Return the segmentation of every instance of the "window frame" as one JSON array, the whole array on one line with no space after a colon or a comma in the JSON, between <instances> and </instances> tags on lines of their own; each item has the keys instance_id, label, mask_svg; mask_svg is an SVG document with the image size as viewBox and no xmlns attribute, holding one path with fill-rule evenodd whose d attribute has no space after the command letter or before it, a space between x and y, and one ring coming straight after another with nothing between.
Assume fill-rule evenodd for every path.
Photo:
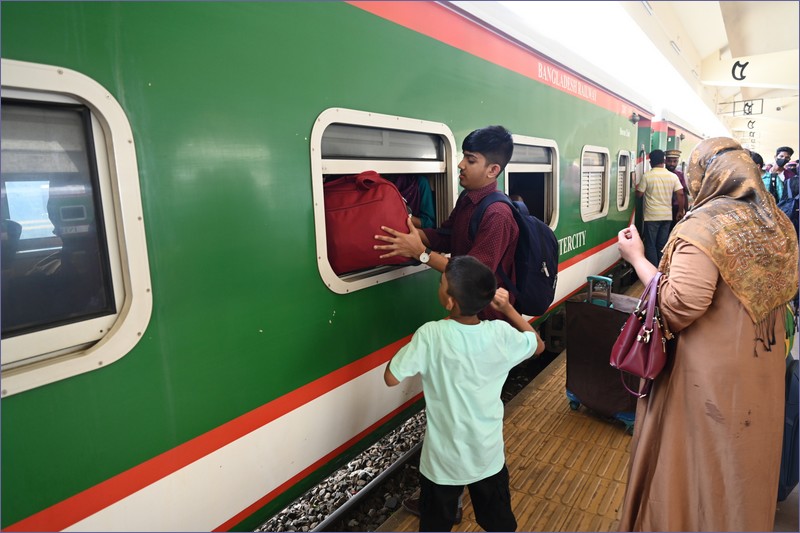
<instances>
[{"instance_id":1,"label":"window frame","mask_svg":"<svg viewBox=\"0 0 800 533\"><path fill-rule=\"evenodd\" d=\"M447 210L445 218L453 208L457 197L456 182L452 177L456 164L456 146L453 134L447 124L403 117L343 108L327 108L315 120L310 139L310 154L313 206L317 263L320 275L328 288L338 294L346 294L429 269L428 265L404 266L384 266L357 273L340 276L334 272L328 259L323 178L329 174L357 174L365 170L373 170L381 174L404 173L433 173L446 175L445 199L437 199L437 219L443 220L441 210L444 206ZM342 124L437 135L444 141L444 152L442 160L418 161L379 159L322 159L322 138L325 131L331 124Z\"/></svg>"},{"instance_id":2,"label":"window frame","mask_svg":"<svg viewBox=\"0 0 800 533\"><path fill-rule=\"evenodd\" d=\"M545 206L548 202L552 205L550 221L545 221L554 232L558 224L560 211L560 156L557 142L555 140L522 135L512 134L513 144L535 147L542 147L551 151L552 165L528 163L516 163L512 160L506 165L504 177L504 192L508 195L510 191L510 173L525 172L550 173L550 179L545 178L545 191L549 191L549 198L545 198Z\"/></svg>"},{"instance_id":3,"label":"window frame","mask_svg":"<svg viewBox=\"0 0 800 533\"><path fill-rule=\"evenodd\" d=\"M609 209L609 197L610 181L609 177L610 171L610 160L608 148L591 145L586 145L581 149L580 164L580 184L579 201L581 220L584 222L606 217ZM586 170L583 162L586 152L597 153L605 156L605 163L602 172L602 183L601 187L602 201L602 208L597 212L586 213L582 200L584 195L584 174L592 170ZM590 167L594 169L599 167Z\"/></svg>"},{"instance_id":4,"label":"window frame","mask_svg":"<svg viewBox=\"0 0 800 533\"><path fill-rule=\"evenodd\" d=\"M634 171L634 166L632 162L632 155L630 151L624 150L619 150L617 157L617 207L618 211L624 211L628 208L630 204L631 188L634 186L631 182L631 178L630 173ZM623 171L620 168L620 162L623 156L628 157L628 163ZM620 184L622 184L625 190L622 204L619 202L620 198ZM624 171L624 176L620 173Z\"/></svg>"},{"instance_id":5,"label":"window frame","mask_svg":"<svg viewBox=\"0 0 800 533\"><path fill-rule=\"evenodd\" d=\"M99 180L107 249L111 266L111 276L117 313L1 339L3 380L0 396L5 397L106 366L125 356L141 339L152 312L152 295L137 162L132 130L123 109L113 96L94 80L78 72L62 67L2 59L2 97L35 102L48 102L85 105L90 110L95 158Z\"/></svg>"}]
</instances>

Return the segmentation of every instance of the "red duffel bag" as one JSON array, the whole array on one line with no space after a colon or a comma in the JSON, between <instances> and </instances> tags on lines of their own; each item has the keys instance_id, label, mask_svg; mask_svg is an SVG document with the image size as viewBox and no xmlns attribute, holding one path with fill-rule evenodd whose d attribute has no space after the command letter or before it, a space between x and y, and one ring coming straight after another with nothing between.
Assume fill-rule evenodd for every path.
<instances>
[{"instance_id":1,"label":"red duffel bag","mask_svg":"<svg viewBox=\"0 0 800 533\"><path fill-rule=\"evenodd\" d=\"M408 263L412 262L409 258L397 256L381 260L379 256L385 252L373 249L374 245L382 244L373 237L377 234L382 234L381 226L387 226L402 232L408 233L407 221L408 213L404 200L395 185L382 177L375 171L366 171L357 175L338 178L324 184L325 212L326 219L328 258L332 268L337 275L349 272L385 265Z\"/></svg>"}]
</instances>

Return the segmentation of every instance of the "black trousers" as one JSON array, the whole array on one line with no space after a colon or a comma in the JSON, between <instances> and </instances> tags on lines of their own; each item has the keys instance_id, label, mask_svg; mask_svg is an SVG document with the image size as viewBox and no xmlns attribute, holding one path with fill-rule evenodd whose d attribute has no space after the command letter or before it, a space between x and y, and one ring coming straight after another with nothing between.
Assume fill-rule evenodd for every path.
<instances>
[{"instance_id":1,"label":"black trousers","mask_svg":"<svg viewBox=\"0 0 800 533\"><path fill-rule=\"evenodd\" d=\"M511 507L508 470L505 464L498 473L479 481L467 485L478 524L486 531L516 531L517 524ZM464 486L438 485L420 474L420 531L451 531L454 524L459 498L463 491Z\"/></svg>"}]
</instances>

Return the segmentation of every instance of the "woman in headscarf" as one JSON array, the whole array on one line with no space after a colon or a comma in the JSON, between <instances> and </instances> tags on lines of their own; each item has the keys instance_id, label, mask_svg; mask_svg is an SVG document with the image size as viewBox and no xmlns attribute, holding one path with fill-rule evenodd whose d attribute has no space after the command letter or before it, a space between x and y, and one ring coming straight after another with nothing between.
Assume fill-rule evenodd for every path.
<instances>
[{"instance_id":1,"label":"woman in headscarf","mask_svg":"<svg viewBox=\"0 0 800 533\"><path fill-rule=\"evenodd\" d=\"M663 273L658 301L666 329L676 336L668 345L668 363L654 382L649 396L639 400L631 451L630 474L619 528L624 531L772 531L776 506L783 431L785 355L784 348L786 304L798 288L798 241L791 224L764 187L757 165L733 138L714 138L701 142L691 154L687 174L688 187L695 200L694 206L672 231L658 269ZM618 248L646 285L657 270L646 260L636 228L632 226L619 233Z\"/></svg>"}]
</instances>

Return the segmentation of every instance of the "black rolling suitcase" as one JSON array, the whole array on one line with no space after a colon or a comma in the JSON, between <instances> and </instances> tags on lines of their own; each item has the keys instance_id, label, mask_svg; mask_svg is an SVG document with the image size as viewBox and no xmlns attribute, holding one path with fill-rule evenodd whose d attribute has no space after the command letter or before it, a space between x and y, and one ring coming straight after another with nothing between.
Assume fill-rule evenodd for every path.
<instances>
[{"instance_id":1,"label":"black rolling suitcase","mask_svg":"<svg viewBox=\"0 0 800 533\"><path fill-rule=\"evenodd\" d=\"M589 276L589 292L580 294L566 301L566 394L572 409L578 409L581 404L601 415L615 418L625 423L627 432L632 433L637 399L624 388L620 371L609 364L610 353L622 327L638 302L637 298L611 293L612 279L600 276ZM626 376L626 384L633 390L638 390L638 378ZM603 291L595 290L602 285Z\"/></svg>"}]
</instances>

